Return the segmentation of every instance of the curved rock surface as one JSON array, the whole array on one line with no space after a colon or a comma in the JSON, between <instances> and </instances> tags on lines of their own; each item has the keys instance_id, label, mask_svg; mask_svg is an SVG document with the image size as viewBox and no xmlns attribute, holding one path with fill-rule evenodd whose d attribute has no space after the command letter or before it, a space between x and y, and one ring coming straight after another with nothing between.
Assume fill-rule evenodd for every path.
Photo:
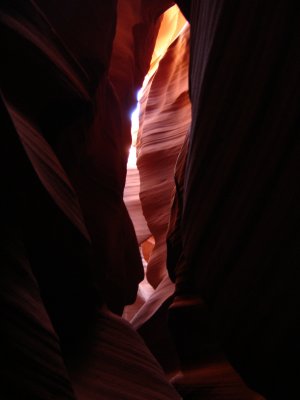
<instances>
[{"instance_id":1,"label":"curved rock surface","mask_svg":"<svg viewBox=\"0 0 300 400\"><path fill-rule=\"evenodd\" d=\"M239 2L220 0L178 0L191 26L190 50L187 30L181 31L184 19L176 9L170 1L146 0L99 2L92 0L33 1L1 0L0 16L1 222L0 310L1 314L0 371L0 397L5 400L62 398L67 399L177 399L178 395L149 351L153 352L183 398L248 400L261 398L249 390L226 361L226 356L248 385L272 400L299 398L299 230L299 134L299 6L286 0ZM146 72L141 108L140 129L137 143L141 183L141 202L150 233L136 203L138 184L136 172L127 176L132 182L126 195L138 238L123 199L128 151L130 144L130 114L135 106L136 91L142 84ZM138 300L126 314L132 325L107 311L106 307L120 314L126 304L134 302L144 272L138 245L149 233L155 237L155 247L150 257L147 274L152 286L140 286ZM168 270L172 283L166 273L165 239L168 226ZM191 129L186 137L190 119L189 95L192 103ZM175 163L176 195L173 179ZM188 75L188 55L191 61Z\"/></svg>"},{"instance_id":2,"label":"curved rock surface","mask_svg":"<svg viewBox=\"0 0 300 400\"><path fill-rule=\"evenodd\" d=\"M148 82L144 90L144 95L141 100L141 120L138 141L138 154L137 163L140 174L141 184L140 197L144 214L151 232L155 240L155 245L147 267L147 280L156 288L166 275L166 248L165 244L167 228L169 220L171 197L174 186L174 169L176 161L190 123L190 104L188 94L189 37L189 29L187 25L182 32L168 47L164 56L160 61L158 69Z\"/></svg>"},{"instance_id":3,"label":"curved rock surface","mask_svg":"<svg viewBox=\"0 0 300 400\"><path fill-rule=\"evenodd\" d=\"M137 141L138 163L140 163L140 155L142 150L142 163L138 172L133 165L128 165L127 181L125 186L124 199L134 224L138 239L140 243L147 238L144 234L148 233L148 237L154 233L150 215L157 220L157 226L167 224L168 216L168 203L171 189L173 185L172 171L184 132L182 126L177 127L177 132L174 124L168 127L168 120L175 111L182 113L188 112L187 87L188 45L188 29L180 34L186 22L176 5L164 13L160 26L148 73L145 78L143 87L141 91L141 100L139 124L139 132L133 132L133 136L138 135L133 141ZM172 294L173 284L167 279L165 265L165 248L163 235L167 227L162 227L162 234L154 236L154 255L157 259L159 268L155 267L157 273L157 281L151 280L150 284L156 286L163 281L169 283L161 285L166 291L160 289L158 293L153 293L150 297L149 283L147 279L140 284L137 301L133 306L127 307L123 316L130 320L143 304L142 310L138 312L144 322L156 312L165 300ZM149 169L145 170L143 162L146 153L153 161L159 154L154 146L149 146L150 134L154 137L155 133L150 131L160 116L162 109L165 114L165 122L164 131L157 136L164 143L165 151L169 150L169 158L160 165L167 177L165 191L158 187L152 178L157 179L157 170L152 171L153 164L147 164ZM152 193L149 189L146 195L147 199L146 203L141 197L140 184L140 177L145 193L145 185L149 185L151 179L154 184ZM155 202L150 211L148 206L154 198L158 201L158 197L163 199L164 206L159 208ZM152 250L146 270L151 272L154 259ZM148 101L158 107L156 111L150 112L146 105ZM171 75L168 82L162 82L167 74ZM176 104L176 96L183 98ZM144 133L144 117L147 121ZM149 129L148 120L152 124ZM137 195L141 198L141 202L137 199ZM168 100L164 101L167 95ZM155 242L159 238L159 243Z\"/></svg>"},{"instance_id":4,"label":"curved rock surface","mask_svg":"<svg viewBox=\"0 0 300 400\"><path fill-rule=\"evenodd\" d=\"M142 400L178 400L181 398L172 386L167 382L164 374L161 368L141 338L132 328L127 322L106 311L102 311L98 316L92 344L85 352L78 364L79 368L72 368L70 374L74 387L75 393L79 399L95 400L106 399L110 400L119 399L129 400L133 399Z\"/></svg>"},{"instance_id":5,"label":"curved rock surface","mask_svg":"<svg viewBox=\"0 0 300 400\"><path fill-rule=\"evenodd\" d=\"M116 2L104 3L63 1L50 3L42 0L35 2L3 1L0 6L0 49L2 62L0 66L2 143L5 151L1 160L2 195L1 200L2 225L1 232L5 240L1 240L2 265L1 270L1 372L1 399L25 398L47 398L54 393L60 398L87 398L89 390L98 391L97 398L103 398L96 370L93 376L93 388L84 387L84 376L74 382L70 376L76 368L77 361L91 343L100 306L104 302L117 312L135 299L138 282L143 278L143 269L133 226L123 201L129 134L124 127L121 103L108 77L117 15ZM119 334L112 337L108 327L107 337L115 342L108 345L103 335L99 340L111 362L111 379L120 378L119 396L125 398L133 393L140 398L177 398L176 393L167 382L162 372L132 328L119 321ZM120 360L110 348L123 344L121 331L128 342L125 348L131 350L125 358L129 361L132 348L136 348L141 357L135 360L137 370L144 371L143 389L135 380L136 375L132 370L125 375L115 370ZM159 17L164 5L156 3L151 20L139 37L143 42L155 33L159 26ZM105 388L105 398L115 398L116 394L111 384ZM122 355L124 348L115 351ZM149 41L149 59L152 52ZM146 73L150 60L144 67ZM144 10L152 10L151 5ZM121 387L124 380L127 386Z\"/></svg>"},{"instance_id":6,"label":"curved rock surface","mask_svg":"<svg viewBox=\"0 0 300 400\"><path fill-rule=\"evenodd\" d=\"M299 25L295 22L299 17L299 8L280 0L275 6L272 1L244 3L236 7L226 1L195 1L181 1L190 12L191 32L191 58L190 83L192 107L192 124L185 171L181 220L182 252L184 263L170 265L183 306L188 307L193 293L192 308L198 300L207 311L207 318L202 325L207 327L210 336L217 338L246 382L270 399L299 397L299 388L294 385L299 379L299 369L295 364L300 355L299 344L299 311L300 299L297 287L299 280L299 229L299 162L299 112L300 86L298 69ZM179 306L177 327L190 325L189 331L194 333L199 325L193 325ZM190 341L191 350L201 346L197 335Z\"/></svg>"},{"instance_id":7,"label":"curved rock surface","mask_svg":"<svg viewBox=\"0 0 300 400\"><path fill-rule=\"evenodd\" d=\"M143 213L141 204L139 196L140 188L140 179L139 172L136 166L128 166L127 170L127 174L125 187L124 192L124 201L128 210L129 214L134 226L137 239L139 245L141 245L145 240L151 236L148 226Z\"/></svg>"}]
</instances>

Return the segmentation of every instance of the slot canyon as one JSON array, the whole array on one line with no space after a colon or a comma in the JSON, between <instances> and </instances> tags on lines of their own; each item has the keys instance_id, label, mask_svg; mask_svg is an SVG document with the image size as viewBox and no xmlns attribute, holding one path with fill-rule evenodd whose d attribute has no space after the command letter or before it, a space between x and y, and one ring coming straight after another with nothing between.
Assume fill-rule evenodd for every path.
<instances>
[{"instance_id":1,"label":"slot canyon","mask_svg":"<svg viewBox=\"0 0 300 400\"><path fill-rule=\"evenodd\" d=\"M0 0L0 76L1 166L0 367L0 400L295 400L300 398L300 207L300 112L300 5L294 0L182 0L176 2L165 0Z\"/></svg>"}]
</instances>

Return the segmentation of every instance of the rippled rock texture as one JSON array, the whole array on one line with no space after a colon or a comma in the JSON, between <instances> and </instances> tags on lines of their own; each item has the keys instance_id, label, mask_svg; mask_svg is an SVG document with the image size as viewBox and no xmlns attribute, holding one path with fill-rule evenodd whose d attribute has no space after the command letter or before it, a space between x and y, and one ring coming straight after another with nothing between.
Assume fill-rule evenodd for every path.
<instances>
[{"instance_id":1,"label":"rippled rock texture","mask_svg":"<svg viewBox=\"0 0 300 400\"><path fill-rule=\"evenodd\" d=\"M178 395L168 383L161 369L139 337L124 321L110 316L102 317L105 304L119 314L125 305L135 300L138 284L143 278L143 268L134 229L123 200L128 150L131 141L126 114L134 105L135 92L148 70L162 13L169 2L131 2L121 23L117 16L129 2L48 2L40 0L36 2L2 1L0 7L0 34L1 136L3 152L1 159L1 258L1 293L0 298L1 320L1 372L0 397L4 399L25 399L68 398L101 399L132 398L132 392L138 398L177 399ZM125 373L119 368L125 361L130 364ZM126 40L121 33L121 43L118 38L123 29L129 34ZM126 81L117 73L126 69ZM131 73L134 83L127 79ZM143 57L137 57L143 48Z\"/></svg>"},{"instance_id":2,"label":"rippled rock texture","mask_svg":"<svg viewBox=\"0 0 300 400\"><path fill-rule=\"evenodd\" d=\"M299 87L299 6L287 0L239 2L220 0L178 0L191 28L170 0L124 0L105 2L90 0L30 1L2 0L0 6L1 228L0 306L1 316L0 369L0 397L5 400L26 399L172 399L256 399L261 398L246 387L236 370L249 386L272 400L299 398L299 203ZM130 116L136 105L136 91L142 87L140 126L136 144L138 172L134 167L127 175L128 184L124 193L130 143ZM141 252L148 261L145 281ZM125 306L132 304L124 313L130 324L119 317Z\"/></svg>"},{"instance_id":3,"label":"rippled rock texture","mask_svg":"<svg viewBox=\"0 0 300 400\"><path fill-rule=\"evenodd\" d=\"M294 398L293 391L299 396L299 370L296 360L300 357L299 340L299 313L300 297L297 288L299 281L299 231L296 227L299 220L299 134L299 101L300 91L298 54L299 44L299 8L280 0L275 7L272 1L235 3L224 1L180 1L190 15L191 38L190 90L192 106L192 122L189 143L186 152L184 173L178 171L179 187L179 213L173 220L178 221L170 248L169 269L176 283L177 298L173 304L174 334L182 345L186 333L180 327L185 326L189 331L186 337L190 338L190 351L182 346L181 350L186 362L192 362L185 357L188 352L195 363L195 349L205 354L210 338L225 349L233 364L250 385L271 399ZM206 335L206 341L199 342L200 335Z\"/></svg>"},{"instance_id":4,"label":"rippled rock texture","mask_svg":"<svg viewBox=\"0 0 300 400\"><path fill-rule=\"evenodd\" d=\"M165 54L160 61L158 69L146 84L141 101L141 121L138 140L138 151L137 163L140 175L141 184L140 195L143 211L150 230L155 240L155 245L147 266L147 280L156 288L167 274L166 269L166 236L170 213L171 198L174 187L174 170L176 161L190 124L190 105L188 93L189 38L189 28L187 24L178 36L168 47Z\"/></svg>"}]
</instances>

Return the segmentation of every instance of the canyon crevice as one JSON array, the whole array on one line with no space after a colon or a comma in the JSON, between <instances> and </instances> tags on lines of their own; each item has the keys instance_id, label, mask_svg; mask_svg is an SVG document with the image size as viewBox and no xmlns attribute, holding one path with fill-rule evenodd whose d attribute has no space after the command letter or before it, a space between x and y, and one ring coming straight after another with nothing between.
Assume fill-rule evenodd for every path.
<instances>
[{"instance_id":1,"label":"canyon crevice","mask_svg":"<svg viewBox=\"0 0 300 400\"><path fill-rule=\"evenodd\" d=\"M300 87L299 76L299 7L292 1L254 0L250 2L215 0L148 1L144 0L82 1L2 0L0 6L0 110L2 150L1 163L0 378L0 398L4 400L27 399L137 400L200 399L260 400L295 399L299 397L299 331L300 327L299 256L300 191L299 122ZM139 90L139 128L131 133L131 115L136 107Z\"/></svg>"}]
</instances>

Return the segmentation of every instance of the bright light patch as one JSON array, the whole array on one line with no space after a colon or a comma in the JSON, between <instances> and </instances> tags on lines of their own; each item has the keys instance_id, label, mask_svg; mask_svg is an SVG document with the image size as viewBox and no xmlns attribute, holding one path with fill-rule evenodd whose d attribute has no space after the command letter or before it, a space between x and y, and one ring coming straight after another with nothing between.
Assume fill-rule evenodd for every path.
<instances>
[{"instance_id":1,"label":"bright light patch","mask_svg":"<svg viewBox=\"0 0 300 400\"><path fill-rule=\"evenodd\" d=\"M138 167L136 165L136 148L135 146L131 146L129 152L128 160L127 163L127 168L134 168Z\"/></svg>"},{"instance_id":2,"label":"bright light patch","mask_svg":"<svg viewBox=\"0 0 300 400\"><path fill-rule=\"evenodd\" d=\"M127 166L129 168L136 168L136 143L139 127L140 102L140 101L142 94L142 89L140 89L137 93L137 105L134 111L132 112L131 117L131 129L132 141L132 145L130 149L129 154Z\"/></svg>"},{"instance_id":3,"label":"bright light patch","mask_svg":"<svg viewBox=\"0 0 300 400\"><path fill-rule=\"evenodd\" d=\"M142 87L137 93L137 101L140 102L142 95Z\"/></svg>"},{"instance_id":4,"label":"bright light patch","mask_svg":"<svg viewBox=\"0 0 300 400\"><path fill-rule=\"evenodd\" d=\"M140 104L138 101L136 109L132 112L131 117L131 126L132 140L135 145L136 140L136 136L139 128L139 118L140 108Z\"/></svg>"}]
</instances>

